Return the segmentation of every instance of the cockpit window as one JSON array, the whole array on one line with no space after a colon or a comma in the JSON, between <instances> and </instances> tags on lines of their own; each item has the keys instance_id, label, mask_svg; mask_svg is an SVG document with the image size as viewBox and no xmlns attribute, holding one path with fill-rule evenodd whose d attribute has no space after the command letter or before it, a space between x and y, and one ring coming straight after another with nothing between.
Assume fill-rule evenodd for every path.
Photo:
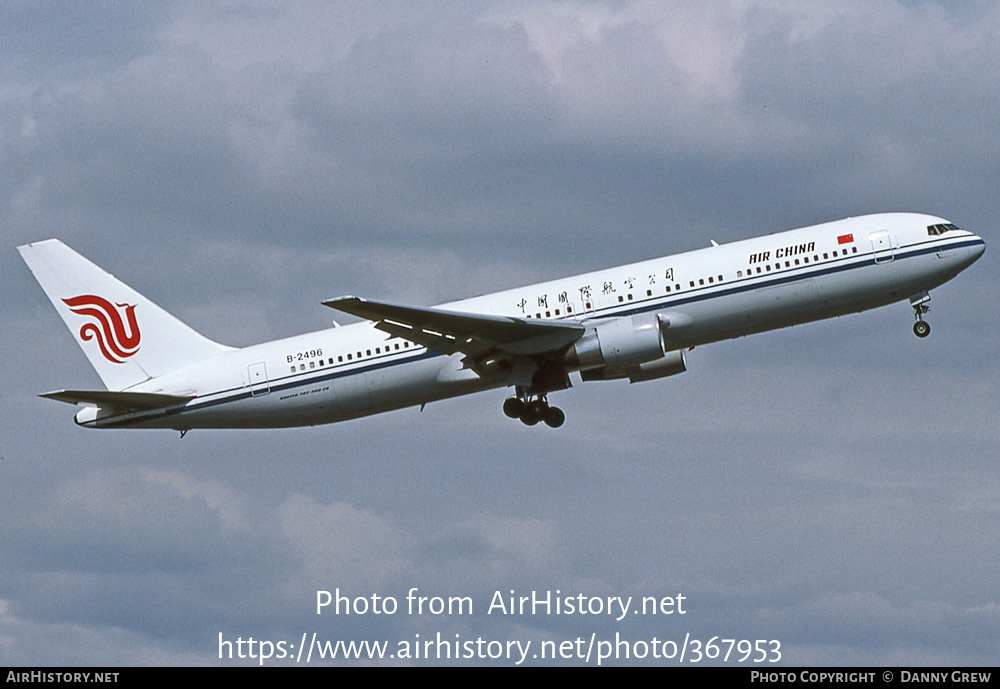
<instances>
[{"instance_id":1,"label":"cockpit window","mask_svg":"<svg viewBox=\"0 0 1000 689\"><path fill-rule=\"evenodd\" d=\"M957 230L961 229L955 225L950 223L945 224L936 224L928 226L927 229L928 235L932 236L945 234L948 231Z\"/></svg>"}]
</instances>

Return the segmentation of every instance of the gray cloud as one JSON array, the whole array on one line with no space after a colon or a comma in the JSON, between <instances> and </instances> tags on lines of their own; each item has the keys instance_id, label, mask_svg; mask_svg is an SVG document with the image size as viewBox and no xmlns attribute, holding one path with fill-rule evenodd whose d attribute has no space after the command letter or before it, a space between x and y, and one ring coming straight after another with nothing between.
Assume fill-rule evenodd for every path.
<instances>
[{"instance_id":1,"label":"gray cloud","mask_svg":"<svg viewBox=\"0 0 1000 689\"><path fill-rule=\"evenodd\" d=\"M10 429L1 442L0 657L11 664L215 664L218 634L297 639L306 626L332 636L406 638L435 632L506 639L569 639L588 634L779 638L788 664L990 664L996 629L996 416L994 248L966 274L934 293L930 340L913 339L906 305L696 349L683 377L644 385L583 383L557 396L569 419L558 433L525 428L500 415L500 391L322 428L266 432L88 433L73 426L69 407L33 397L41 391L99 384L14 251L14 245L56 235L212 338L241 345L325 327L334 315L318 302L344 292L428 304L864 212L905 209L941 214L990 238L997 223L997 3L835 3L808 9L764 0L751 3L414 3L174 4L138 9L100 3L63 11L42 3L14 3L0 28L0 229L9 250L0 255L0 339L7 362L0 407ZM471 596L481 611L496 591L548 589L592 595L689 596L688 615L626 619L474 616L315 616L315 590L339 587L353 594Z\"/></svg>"}]
</instances>

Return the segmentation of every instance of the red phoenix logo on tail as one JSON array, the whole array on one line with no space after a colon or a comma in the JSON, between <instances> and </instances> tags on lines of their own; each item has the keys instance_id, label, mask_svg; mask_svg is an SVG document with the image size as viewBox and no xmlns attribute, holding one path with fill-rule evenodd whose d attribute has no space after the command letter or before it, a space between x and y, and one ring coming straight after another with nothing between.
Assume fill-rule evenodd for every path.
<instances>
[{"instance_id":1,"label":"red phoenix logo on tail","mask_svg":"<svg viewBox=\"0 0 1000 689\"><path fill-rule=\"evenodd\" d=\"M134 313L135 305L120 304L116 306L104 298L94 295L83 295L62 300L75 314L93 318L96 322L88 322L80 328L79 335L86 342L95 337L103 355L108 361L118 364L137 353L141 336ZM124 309L124 316L127 321L127 326L118 308Z\"/></svg>"}]
</instances>

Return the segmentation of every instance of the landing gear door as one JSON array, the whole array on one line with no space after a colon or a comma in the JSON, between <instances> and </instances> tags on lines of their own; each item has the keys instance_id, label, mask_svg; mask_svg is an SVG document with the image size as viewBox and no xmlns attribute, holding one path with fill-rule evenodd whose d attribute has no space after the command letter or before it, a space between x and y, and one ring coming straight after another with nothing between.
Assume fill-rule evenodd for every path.
<instances>
[{"instance_id":1,"label":"landing gear door","mask_svg":"<svg viewBox=\"0 0 1000 689\"><path fill-rule=\"evenodd\" d=\"M875 263L886 263L892 261L894 257L892 242L889 232L885 230L871 233L869 237L871 242Z\"/></svg>"},{"instance_id":2,"label":"landing gear door","mask_svg":"<svg viewBox=\"0 0 1000 689\"><path fill-rule=\"evenodd\" d=\"M261 396L269 393L269 384L266 372L265 364L262 362L250 364L248 367L248 375L252 396Z\"/></svg>"}]
</instances>

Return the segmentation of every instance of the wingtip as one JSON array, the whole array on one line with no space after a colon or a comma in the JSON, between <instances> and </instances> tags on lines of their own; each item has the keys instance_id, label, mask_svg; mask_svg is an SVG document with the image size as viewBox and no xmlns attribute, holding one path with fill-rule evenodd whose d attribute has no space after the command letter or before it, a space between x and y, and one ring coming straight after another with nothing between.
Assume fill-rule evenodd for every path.
<instances>
[{"instance_id":1,"label":"wingtip","mask_svg":"<svg viewBox=\"0 0 1000 689\"><path fill-rule=\"evenodd\" d=\"M321 301L322 305L332 308L336 308L340 305L350 302L361 303L363 300L356 296L352 295L345 295Z\"/></svg>"},{"instance_id":2,"label":"wingtip","mask_svg":"<svg viewBox=\"0 0 1000 689\"><path fill-rule=\"evenodd\" d=\"M59 239L53 238L42 240L27 243L17 246L17 250L23 253L24 250L30 249L38 246L43 244L54 243L61 243Z\"/></svg>"}]
</instances>

